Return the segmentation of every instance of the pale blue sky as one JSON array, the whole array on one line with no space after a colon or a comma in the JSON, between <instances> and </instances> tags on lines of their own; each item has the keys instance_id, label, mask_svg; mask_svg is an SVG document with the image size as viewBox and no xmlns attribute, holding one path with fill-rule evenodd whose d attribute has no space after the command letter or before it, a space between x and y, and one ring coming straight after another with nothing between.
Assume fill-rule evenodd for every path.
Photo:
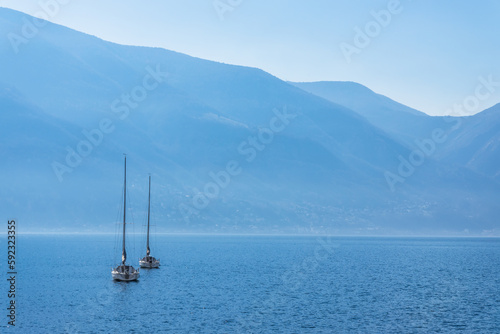
<instances>
[{"instance_id":1,"label":"pale blue sky","mask_svg":"<svg viewBox=\"0 0 500 334\"><path fill-rule=\"evenodd\" d=\"M261 68L284 80L297 81L343 80L359 82L378 92L405 104L430 114L444 114L456 104L473 94L481 76L486 78L492 74L494 80L500 82L500 1L484 0L479 2L459 1L400 0L397 13L391 14L390 22L378 32L374 30L368 46L361 47L348 63L340 48L340 43L348 43L354 46L355 26L365 30L365 25L374 20L371 11L387 10L390 1L370 0L318 1L274 0L151 0L144 2L125 0L118 1L100 0L73 1L69 0L2 0L0 5L25 12L32 15L42 11L41 3L66 3L49 15L51 21L121 44L156 46L211 60ZM500 102L500 86L493 95L481 103L476 112ZM222 21L214 6L215 2L232 4L233 9L224 13Z\"/></svg>"}]
</instances>

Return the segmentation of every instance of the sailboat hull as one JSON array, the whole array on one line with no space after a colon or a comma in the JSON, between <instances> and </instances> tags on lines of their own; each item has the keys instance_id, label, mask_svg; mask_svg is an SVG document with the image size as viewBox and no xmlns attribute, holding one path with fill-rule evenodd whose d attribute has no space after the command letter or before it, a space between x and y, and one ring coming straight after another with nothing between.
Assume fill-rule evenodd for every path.
<instances>
[{"instance_id":1,"label":"sailboat hull","mask_svg":"<svg viewBox=\"0 0 500 334\"><path fill-rule=\"evenodd\" d=\"M139 276L139 274L131 274L133 275L117 273L112 273L112 276L114 280L121 281L133 281L138 280Z\"/></svg>"},{"instance_id":2,"label":"sailboat hull","mask_svg":"<svg viewBox=\"0 0 500 334\"><path fill-rule=\"evenodd\" d=\"M160 260L153 257L145 257L139 261L140 267L143 268L149 268L147 269L155 268L159 268L160 264Z\"/></svg>"},{"instance_id":3,"label":"sailboat hull","mask_svg":"<svg viewBox=\"0 0 500 334\"><path fill-rule=\"evenodd\" d=\"M140 276L139 270L134 269L132 266L125 265L120 265L112 270L112 277L114 280L123 281L133 281L137 280Z\"/></svg>"}]
</instances>

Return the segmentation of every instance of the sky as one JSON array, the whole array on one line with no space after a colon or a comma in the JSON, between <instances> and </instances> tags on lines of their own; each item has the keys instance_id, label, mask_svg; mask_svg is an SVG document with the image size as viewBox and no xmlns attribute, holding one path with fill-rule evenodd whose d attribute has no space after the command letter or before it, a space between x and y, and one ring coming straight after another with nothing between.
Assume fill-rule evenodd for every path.
<instances>
[{"instance_id":1,"label":"sky","mask_svg":"<svg viewBox=\"0 0 500 334\"><path fill-rule=\"evenodd\" d=\"M500 102L500 0L469 1L393 0L380 1L376 0L320 0L312 1L282 0L151 0L147 1L71 0L0 0L0 6L15 9L120 44L160 47L219 62L258 67L286 81L354 81L367 86L376 92L431 115L453 114L454 107L474 98L477 89L485 80L491 83L492 94L467 108L464 113L473 114Z\"/></svg>"}]
</instances>

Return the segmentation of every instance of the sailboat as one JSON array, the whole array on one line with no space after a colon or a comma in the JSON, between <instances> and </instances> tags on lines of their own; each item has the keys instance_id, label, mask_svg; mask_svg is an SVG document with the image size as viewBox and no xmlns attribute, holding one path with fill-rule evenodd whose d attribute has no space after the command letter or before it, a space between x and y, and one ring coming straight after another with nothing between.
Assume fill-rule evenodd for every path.
<instances>
[{"instance_id":1,"label":"sailboat","mask_svg":"<svg viewBox=\"0 0 500 334\"><path fill-rule=\"evenodd\" d=\"M155 257L150 256L149 238L150 230L150 210L151 188L151 176L149 176L149 185L148 206L148 210L147 231L147 243L146 256L141 259L140 259L139 263L141 268L158 268L160 264L160 259L156 259Z\"/></svg>"},{"instance_id":2,"label":"sailboat","mask_svg":"<svg viewBox=\"0 0 500 334\"><path fill-rule=\"evenodd\" d=\"M125 245L126 225L126 157L125 155L124 180L124 201L123 224L123 230L122 253L122 263L115 268L113 268L111 273L114 280L123 281L133 281L139 279L139 270L130 265L127 265L126 262L127 257Z\"/></svg>"}]
</instances>

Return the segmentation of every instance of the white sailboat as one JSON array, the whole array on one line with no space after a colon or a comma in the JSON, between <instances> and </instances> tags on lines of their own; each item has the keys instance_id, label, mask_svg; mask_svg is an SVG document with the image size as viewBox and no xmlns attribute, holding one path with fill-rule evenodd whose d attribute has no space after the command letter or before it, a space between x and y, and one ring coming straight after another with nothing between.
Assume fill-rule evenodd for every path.
<instances>
[{"instance_id":1,"label":"white sailboat","mask_svg":"<svg viewBox=\"0 0 500 334\"><path fill-rule=\"evenodd\" d=\"M147 245L146 256L139 260L140 267L143 268L158 268L160 264L160 259L156 259L155 257L150 256L149 238L150 228L150 210L151 188L151 176L149 176L149 185L148 206L148 211L147 232Z\"/></svg>"},{"instance_id":2,"label":"white sailboat","mask_svg":"<svg viewBox=\"0 0 500 334\"><path fill-rule=\"evenodd\" d=\"M122 263L115 268L113 268L111 273L114 280L125 281L133 281L139 279L139 270L130 265L127 265L126 262L127 257L125 245L126 221L126 156L125 156L124 179L124 202L123 225L123 230L122 253Z\"/></svg>"}]
</instances>

